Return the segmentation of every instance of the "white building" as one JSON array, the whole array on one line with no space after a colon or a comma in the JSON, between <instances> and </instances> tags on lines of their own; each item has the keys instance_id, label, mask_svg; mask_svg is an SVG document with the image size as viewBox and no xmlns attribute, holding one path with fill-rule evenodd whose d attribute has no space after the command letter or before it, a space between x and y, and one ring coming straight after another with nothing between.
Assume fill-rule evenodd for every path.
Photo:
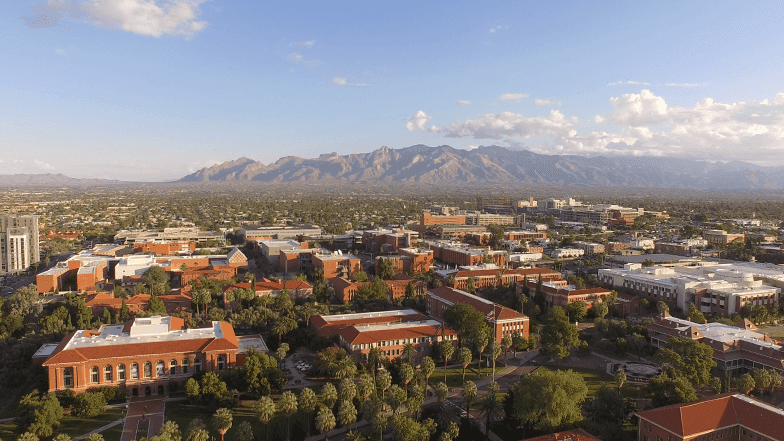
<instances>
[{"instance_id":1,"label":"white building","mask_svg":"<svg viewBox=\"0 0 784 441\"><path fill-rule=\"evenodd\" d=\"M547 250L545 251L548 256L554 259L571 258L581 257L585 253L583 249L575 248L556 248L558 249Z\"/></svg>"},{"instance_id":2,"label":"white building","mask_svg":"<svg viewBox=\"0 0 784 441\"><path fill-rule=\"evenodd\" d=\"M39 232L39 217L35 215L26 215L22 216L12 215L0 215L0 274L17 273L25 271L33 264L40 261Z\"/></svg>"},{"instance_id":3,"label":"white building","mask_svg":"<svg viewBox=\"0 0 784 441\"><path fill-rule=\"evenodd\" d=\"M121 258L115 268L115 279L121 280L126 276L142 276L151 266L156 265L156 260L155 256L147 255L129 255Z\"/></svg>"}]
</instances>

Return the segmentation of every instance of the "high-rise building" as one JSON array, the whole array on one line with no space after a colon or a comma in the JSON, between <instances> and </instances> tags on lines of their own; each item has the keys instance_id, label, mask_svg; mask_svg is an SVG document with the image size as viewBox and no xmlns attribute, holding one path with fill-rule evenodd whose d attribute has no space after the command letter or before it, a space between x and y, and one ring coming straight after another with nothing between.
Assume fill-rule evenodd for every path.
<instances>
[{"instance_id":1,"label":"high-rise building","mask_svg":"<svg viewBox=\"0 0 784 441\"><path fill-rule=\"evenodd\" d=\"M40 261L39 234L39 217L34 215L0 215L0 274L17 273L24 271L33 264Z\"/></svg>"}]
</instances>

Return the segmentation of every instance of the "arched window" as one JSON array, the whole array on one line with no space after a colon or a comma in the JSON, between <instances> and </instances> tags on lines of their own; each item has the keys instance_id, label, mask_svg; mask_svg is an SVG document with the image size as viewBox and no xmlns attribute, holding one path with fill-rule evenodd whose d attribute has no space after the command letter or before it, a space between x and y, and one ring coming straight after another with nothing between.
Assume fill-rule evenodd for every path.
<instances>
[{"instance_id":1,"label":"arched window","mask_svg":"<svg viewBox=\"0 0 784 441\"><path fill-rule=\"evenodd\" d=\"M166 371L165 370L165 365L163 361L158 361L156 364L156 377L161 377L165 376Z\"/></svg>"},{"instance_id":2,"label":"arched window","mask_svg":"<svg viewBox=\"0 0 784 441\"><path fill-rule=\"evenodd\" d=\"M90 378L92 383L98 383L99 381L99 371L97 366L93 366L91 369L91 374Z\"/></svg>"},{"instance_id":3,"label":"arched window","mask_svg":"<svg viewBox=\"0 0 784 441\"><path fill-rule=\"evenodd\" d=\"M143 366L143 377L146 378L151 378L152 374L152 366L150 362L145 362Z\"/></svg>"},{"instance_id":4,"label":"arched window","mask_svg":"<svg viewBox=\"0 0 784 441\"><path fill-rule=\"evenodd\" d=\"M139 377L139 367L137 363L133 363L130 367L130 373L131 379L138 379Z\"/></svg>"},{"instance_id":5,"label":"arched window","mask_svg":"<svg viewBox=\"0 0 784 441\"><path fill-rule=\"evenodd\" d=\"M123 364L121 364L117 366L117 377L118 381L125 381L126 379L126 366Z\"/></svg>"},{"instance_id":6,"label":"arched window","mask_svg":"<svg viewBox=\"0 0 784 441\"><path fill-rule=\"evenodd\" d=\"M189 360L187 359L183 359L181 363L182 369L182 373L184 374L188 374L189 372Z\"/></svg>"},{"instance_id":7,"label":"arched window","mask_svg":"<svg viewBox=\"0 0 784 441\"><path fill-rule=\"evenodd\" d=\"M68 388L72 388L73 386L73 372L72 368L65 368L63 372L63 381L64 387Z\"/></svg>"},{"instance_id":8,"label":"arched window","mask_svg":"<svg viewBox=\"0 0 784 441\"><path fill-rule=\"evenodd\" d=\"M226 367L226 359L224 355L219 355L217 359L217 369L220 370L224 370Z\"/></svg>"},{"instance_id":9,"label":"arched window","mask_svg":"<svg viewBox=\"0 0 784 441\"><path fill-rule=\"evenodd\" d=\"M176 372L177 364L176 360L170 360L169 367L169 375L176 375Z\"/></svg>"},{"instance_id":10,"label":"arched window","mask_svg":"<svg viewBox=\"0 0 784 441\"><path fill-rule=\"evenodd\" d=\"M199 373L201 370L201 359L199 358L195 358L194 363L194 371L195 373Z\"/></svg>"},{"instance_id":11,"label":"arched window","mask_svg":"<svg viewBox=\"0 0 784 441\"><path fill-rule=\"evenodd\" d=\"M112 368L109 364L104 367L104 381L107 382L111 382L113 381Z\"/></svg>"}]
</instances>

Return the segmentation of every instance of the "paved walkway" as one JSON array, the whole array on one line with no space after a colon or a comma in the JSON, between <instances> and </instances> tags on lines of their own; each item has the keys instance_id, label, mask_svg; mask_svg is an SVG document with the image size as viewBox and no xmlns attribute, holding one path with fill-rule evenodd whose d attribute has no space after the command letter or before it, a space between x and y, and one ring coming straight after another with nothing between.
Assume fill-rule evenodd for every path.
<instances>
[{"instance_id":1,"label":"paved walkway","mask_svg":"<svg viewBox=\"0 0 784 441\"><path fill-rule=\"evenodd\" d=\"M163 426L164 420L165 406L166 398L162 396L150 396L148 397L136 397L132 398L128 405L127 415L125 419L122 436L120 441L132 441L136 439L137 429L141 421L144 425L145 420L148 425L147 438L159 434Z\"/></svg>"},{"instance_id":2,"label":"paved walkway","mask_svg":"<svg viewBox=\"0 0 784 441\"><path fill-rule=\"evenodd\" d=\"M94 430L86 434L79 436L73 438L73 441L78 441L86 438L93 434L100 433L105 431L119 424L123 424L125 420L124 418L120 418L120 419L105 425Z\"/></svg>"}]
</instances>

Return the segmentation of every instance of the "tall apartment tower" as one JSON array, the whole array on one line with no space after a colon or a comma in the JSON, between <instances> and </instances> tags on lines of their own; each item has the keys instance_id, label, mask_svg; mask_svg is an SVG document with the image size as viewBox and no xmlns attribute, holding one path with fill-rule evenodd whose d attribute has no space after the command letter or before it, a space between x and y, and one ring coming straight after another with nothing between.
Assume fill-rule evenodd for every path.
<instances>
[{"instance_id":1,"label":"tall apartment tower","mask_svg":"<svg viewBox=\"0 0 784 441\"><path fill-rule=\"evenodd\" d=\"M24 271L32 265L40 260L39 235L39 217L35 215L0 215L0 274L17 273Z\"/></svg>"}]
</instances>

